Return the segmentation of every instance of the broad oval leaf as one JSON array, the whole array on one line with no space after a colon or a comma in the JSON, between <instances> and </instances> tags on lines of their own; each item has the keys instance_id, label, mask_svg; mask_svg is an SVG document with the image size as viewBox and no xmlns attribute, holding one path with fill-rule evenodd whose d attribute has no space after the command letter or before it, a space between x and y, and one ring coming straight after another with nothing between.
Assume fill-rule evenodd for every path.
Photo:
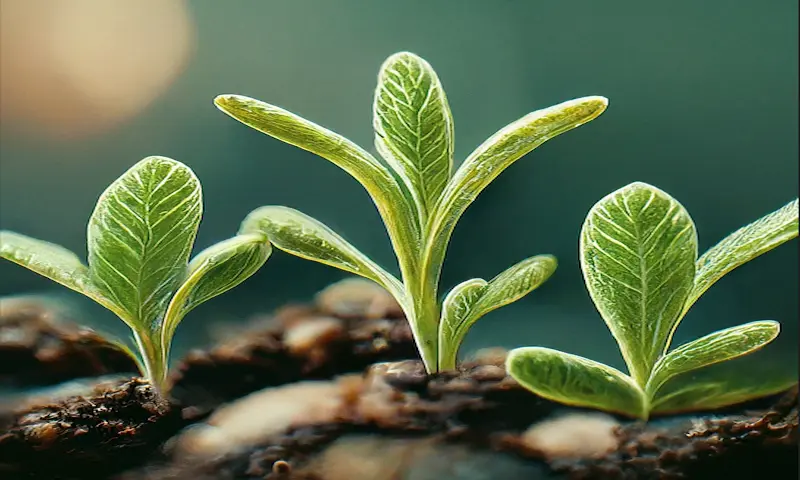
<instances>
[{"instance_id":1,"label":"broad oval leaf","mask_svg":"<svg viewBox=\"0 0 800 480\"><path fill-rule=\"evenodd\" d=\"M385 288L397 298L402 306L405 302L402 285L396 278L381 268L348 242L322 223L296 210L282 206L264 206L253 211L245 219L240 228L240 234L260 232L266 235L272 244L282 250L297 256L338 268L345 271L359 275L374 281Z\"/></svg>"},{"instance_id":2,"label":"broad oval leaf","mask_svg":"<svg viewBox=\"0 0 800 480\"><path fill-rule=\"evenodd\" d=\"M644 394L632 379L623 373L606 365L578 356L543 347L527 347L511 350L506 361L506 371L525 388L546 399L573 406L593 408L640 418L647 419L648 415Z\"/></svg>"},{"instance_id":3,"label":"broad oval leaf","mask_svg":"<svg viewBox=\"0 0 800 480\"><path fill-rule=\"evenodd\" d=\"M484 294L487 284L484 279L470 279L459 284L450 291L443 301L442 310L442 317L439 323L439 346L438 353L439 357L438 364L440 370L450 370L455 368L458 350L471 325L472 310L475 304Z\"/></svg>"},{"instance_id":4,"label":"broad oval leaf","mask_svg":"<svg viewBox=\"0 0 800 480\"><path fill-rule=\"evenodd\" d=\"M607 107L608 99L598 96L591 96L568 101L551 107L533 112L506 126L483 143L466 159L447 184L428 222L428 240L423 252L425 256L421 268L425 275L438 279L448 243L457 222L466 209L488 185L510 165L548 140L590 121L600 115Z\"/></svg>"},{"instance_id":5,"label":"broad oval leaf","mask_svg":"<svg viewBox=\"0 0 800 480\"><path fill-rule=\"evenodd\" d=\"M683 312L688 310L701 295L712 285L727 273L757 257L798 236L798 200L796 199L783 207L739 229L725 238L701 256L697 263L697 270L693 287Z\"/></svg>"},{"instance_id":6,"label":"broad oval leaf","mask_svg":"<svg viewBox=\"0 0 800 480\"><path fill-rule=\"evenodd\" d=\"M657 392L659 388L671 378L687 372L746 355L763 347L772 341L778 336L780 329L779 323L774 321L756 321L712 333L701 338L682 345L661 358L655 365L646 390L651 397Z\"/></svg>"},{"instance_id":7,"label":"broad oval leaf","mask_svg":"<svg viewBox=\"0 0 800 480\"><path fill-rule=\"evenodd\" d=\"M200 304L229 290L240 284L256 272L268 260L272 249L266 235L258 232L240 235L218 243L200 252L189 264L187 276L172 299L166 312L162 334L162 342L165 347L169 345L175 330L184 316Z\"/></svg>"},{"instance_id":8,"label":"broad oval leaf","mask_svg":"<svg viewBox=\"0 0 800 480\"><path fill-rule=\"evenodd\" d=\"M581 264L586 284L592 299L616 340L633 377L640 386L644 387L654 364L664 351L674 327L680 319L684 305L693 283L697 253L697 238L694 224L685 208L666 193L650 185L636 182L611 193L592 207L583 226L580 240Z\"/></svg>"},{"instance_id":9,"label":"broad oval leaf","mask_svg":"<svg viewBox=\"0 0 800 480\"><path fill-rule=\"evenodd\" d=\"M89 268L92 281L122 312L121 316L134 330L154 332L159 328L168 303L184 275L202 213L201 187L193 172L186 166L174 160L163 157L148 157L135 165L109 186L101 196L89 221L88 234Z\"/></svg>"},{"instance_id":10,"label":"broad oval leaf","mask_svg":"<svg viewBox=\"0 0 800 480\"><path fill-rule=\"evenodd\" d=\"M248 97L236 95L219 95L214 102L218 108L240 122L275 138L325 158L347 172L363 185L375 203L386 226L402 270L409 275L416 273L416 250L420 244L421 230L417 208L411 193L396 179L392 172L364 150L342 136L280 108Z\"/></svg>"},{"instance_id":11,"label":"broad oval leaf","mask_svg":"<svg viewBox=\"0 0 800 480\"><path fill-rule=\"evenodd\" d=\"M453 120L443 87L432 67L423 59L411 53L402 52L393 55L386 60L380 70L373 108L374 114L375 143L378 150L403 181L416 199L422 226L452 174L454 142Z\"/></svg>"},{"instance_id":12,"label":"broad oval leaf","mask_svg":"<svg viewBox=\"0 0 800 480\"><path fill-rule=\"evenodd\" d=\"M74 253L61 246L10 231L0 231L0 257L15 263L89 297L108 308L114 309L114 305L100 294L91 282L88 269Z\"/></svg>"}]
</instances>

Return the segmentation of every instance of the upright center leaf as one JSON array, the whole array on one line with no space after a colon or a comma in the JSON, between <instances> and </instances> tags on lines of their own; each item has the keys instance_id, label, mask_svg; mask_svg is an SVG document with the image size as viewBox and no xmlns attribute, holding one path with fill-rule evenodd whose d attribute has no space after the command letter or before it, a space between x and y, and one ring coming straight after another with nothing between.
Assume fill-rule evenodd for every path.
<instances>
[{"instance_id":1,"label":"upright center leaf","mask_svg":"<svg viewBox=\"0 0 800 480\"><path fill-rule=\"evenodd\" d=\"M201 187L198 180L189 168L173 160L161 157L149 157L136 164L117 180L102 194L90 219L88 229L88 261L91 278L100 290L115 303L124 315L123 319L136 331L155 331L171 297L183 279L202 213Z\"/></svg>"},{"instance_id":2,"label":"upright center leaf","mask_svg":"<svg viewBox=\"0 0 800 480\"><path fill-rule=\"evenodd\" d=\"M618 343L631 374L640 386L644 386L655 363L665 350L673 328L679 320L693 283L697 253L697 238L694 224L684 207L666 193L652 186L641 183L633 183L605 197L591 209L582 230L581 239L581 263L588 289L595 304Z\"/></svg>"},{"instance_id":3,"label":"upright center leaf","mask_svg":"<svg viewBox=\"0 0 800 480\"><path fill-rule=\"evenodd\" d=\"M376 148L401 178L418 203L422 226L451 176L453 165L454 133L451 112L442 86L435 72L425 60L413 54L404 52L393 55L381 66L374 104L374 127L376 134Z\"/></svg>"}]
</instances>

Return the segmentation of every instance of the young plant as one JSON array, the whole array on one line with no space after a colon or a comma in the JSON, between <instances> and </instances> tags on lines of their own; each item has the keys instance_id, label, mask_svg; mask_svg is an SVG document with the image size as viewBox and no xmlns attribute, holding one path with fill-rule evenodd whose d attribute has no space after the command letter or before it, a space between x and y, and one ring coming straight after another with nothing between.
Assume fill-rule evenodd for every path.
<instances>
[{"instance_id":1,"label":"young plant","mask_svg":"<svg viewBox=\"0 0 800 480\"><path fill-rule=\"evenodd\" d=\"M453 164L454 140L453 121L443 87L431 66L423 59L410 53L398 53L387 59L380 70L373 108L376 148L385 164L344 137L275 106L239 95L221 95L214 102L224 112L245 124L273 137L321 156L345 170L363 185L373 200L386 226L399 265L401 282L323 224L295 210L281 206L266 206L252 212L243 223L241 233L265 232L276 247L290 253L366 277L385 287L399 302L409 321L420 353L428 372L454 368L459 346L471 325L488 312L519 299L543 283L557 267L553 256L535 256L522 261L491 280L471 279L455 287L445 298L440 312L438 286L446 249L456 223L468 206L506 168L547 140L594 119L606 109L607 99L595 96L577 99L531 113L503 128L471 153L457 170Z\"/></svg>"},{"instance_id":2,"label":"young plant","mask_svg":"<svg viewBox=\"0 0 800 480\"><path fill-rule=\"evenodd\" d=\"M88 224L88 267L74 253L60 246L8 231L0 231L0 256L85 295L113 312L131 328L139 353L139 364L148 380L160 391L164 391L167 374L169 348L176 327L186 314L200 304L238 285L258 270L271 254L271 247L265 235L257 232L242 234L209 247L188 262L202 214L201 185L188 166L164 157L148 157L136 164L108 187L100 197Z\"/></svg>"},{"instance_id":3,"label":"young plant","mask_svg":"<svg viewBox=\"0 0 800 480\"><path fill-rule=\"evenodd\" d=\"M643 183L633 183L605 197L592 208L583 226L580 243L581 263L585 281L591 297L617 342L631 376L606 365L581 357L542 347L514 349L507 358L507 370L521 384L540 396L567 404L600 409L647 419L651 413L664 413L685 410L715 408L770 394L789 387L788 383L763 382L744 376L711 376L679 390L664 390L665 384L679 375L749 354L771 342L780 332L776 321L758 321L718 331L669 351L673 334L687 311L708 288L728 272L798 235L798 204L797 200L731 234L699 258L695 225L684 207L662 190Z\"/></svg>"}]
</instances>

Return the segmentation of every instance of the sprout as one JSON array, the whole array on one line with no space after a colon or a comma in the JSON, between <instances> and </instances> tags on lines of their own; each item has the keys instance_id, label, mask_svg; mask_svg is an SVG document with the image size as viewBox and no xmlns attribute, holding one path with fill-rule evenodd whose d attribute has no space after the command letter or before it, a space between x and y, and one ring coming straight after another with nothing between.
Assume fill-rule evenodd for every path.
<instances>
[{"instance_id":1,"label":"sprout","mask_svg":"<svg viewBox=\"0 0 800 480\"><path fill-rule=\"evenodd\" d=\"M188 264L202 212L201 186L193 172L185 165L165 157L148 157L136 164L106 189L99 199L88 225L88 268L75 254L60 246L8 231L0 231L0 256L85 295L112 311L130 327L140 355L139 364L148 380L161 391L165 391L169 350L176 327L188 312L202 303L236 286L254 273L265 263L271 252L271 247L264 233L242 234L214 245L200 253Z\"/></svg>"},{"instance_id":2,"label":"sprout","mask_svg":"<svg viewBox=\"0 0 800 480\"><path fill-rule=\"evenodd\" d=\"M695 225L684 207L665 192L644 183L633 183L605 197L592 208L583 226L580 245L583 274L591 297L619 345L630 375L589 359L542 347L519 348L512 351L507 360L507 369L522 385L540 396L567 404L600 409L647 419L651 413L716 408L781 391L797 381L760 381L744 376L712 376L678 389L662 388L671 380L683 374L749 354L774 340L780 331L776 321L758 321L718 331L669 351L673 334L687 311L708 288L728 272L798 235L798 200L791 202L780 209L736 231L698 258Z\"/></svg>"},{"instance_id":3,"label":"sprout","mask_svg":"<svg viewBox=\"0 0 800 480\"><path fill-rule=\"evenodd\" d=\"M363 185L376 205L388 231L399 265L402 281L382 268L323 224L295 210L281 206L266 206L253 211L244 222L240 233L263 232L281 250L371 279L384 287L397 299L410 323L419 350L428 372L454 368L458 349L469 328L478 318L495 309L517 300L542 284L557 267L553 256L543 255L526 259L489 281L473 279L456 286L445 299L440 312L438 286L446 249L456 223L466 209L487 186L511 164L547 140L593 119L605 110L608 101L602 97L584 97L531 113L502 129L475 150L457 170L453 165L454 140L453 121L443 88L435 72L425 60L410 53L398 53L387 59L380 70L374 104L375 146L386 163L381 163L366 151L339 135L280 108L243 96L221 95L214 102L224 112L245 124L273 137L321 156L345 170Z\"/></svg>"}]
</instances>

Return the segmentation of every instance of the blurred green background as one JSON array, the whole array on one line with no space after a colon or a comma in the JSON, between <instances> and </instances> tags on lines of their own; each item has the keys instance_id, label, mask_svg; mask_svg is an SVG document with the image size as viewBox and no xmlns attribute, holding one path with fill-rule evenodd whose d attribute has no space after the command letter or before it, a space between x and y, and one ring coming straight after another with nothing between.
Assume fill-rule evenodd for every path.
<instances>
[{"instance_id":1,"label":"blurred green background","mask_svg":"<svg viewBox=\"0 0 800 480\"><path fill-rule=\"evenodd\" d=\"M798 195L798 1L655 2L391 1L220 2L197 0L184 5L192 26L185 65L164 90L134 115L91 136L47 136L42 130L4 121L0 133L0 226L85 251L85 225L100 192L140 158L158 153L190 164L204 184L205 214L198 238L197 249L234 234L245 214L263 204L287 204L320 219L385 266L394 265L394 256L376 210L359 184L328 162L247 128L218 111L211 103L217 93L239 93L274 103L332 129L372 151L371 106L377 71L385 56L406 49L427 58L443 81L455 119L457 158L461 159L496 130L530 111L576 97L597 94L610 98L610 108L597 120L553 140L516 163L479 197L457 227L445 267L442 292L468 277L490 277L523 258L542 252L558 256L560 268L546 285L523 300L488 315L471 331L465 347L545 345L621 365L613 340L586 294L578 263L578 234L588 209L604 195L636 179L655 184L683 202L697 223L702 251L733 230L781 206ZM676 334L677 342L755 319L777 319L785 326L779 343L769 349L769 360L796 369L798 322L798 252L796 240L727 275L696 304ZM344 274L339 271L277 252L252 280L194 311L177 331L178 350L204 342L206 328L213 322L237 322L290 301L303 301ZM64 290L21 268L3 261L0 265L0 295ZM169 25L145 34L158 53L169 41ZM116 331L120 325L108 314L87 304L88 312ZM139 68L131 84L148 84L148 70ZM28 103L37 101L23 91L16 97ZM125 58L122 50L108 58Z\"/></svg>"}]
</instances>

